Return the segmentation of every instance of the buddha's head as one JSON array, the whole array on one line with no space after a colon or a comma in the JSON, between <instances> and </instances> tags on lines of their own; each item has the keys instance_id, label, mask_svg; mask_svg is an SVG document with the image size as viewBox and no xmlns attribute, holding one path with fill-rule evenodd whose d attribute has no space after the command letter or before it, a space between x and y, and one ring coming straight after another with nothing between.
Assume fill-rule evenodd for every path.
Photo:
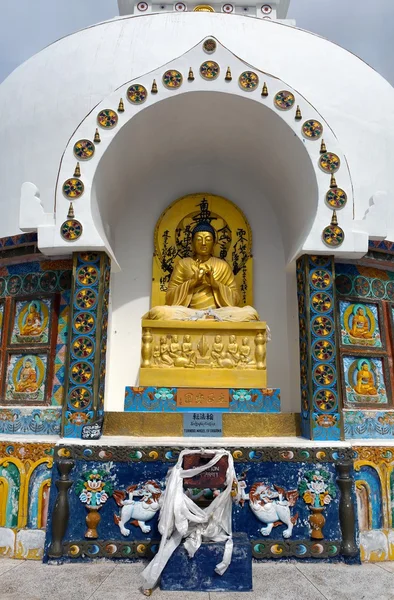
<instances>
[{"instance_id":1,"label":"buddha's head","mask_svg":"<svg viewBox=\"0 0 394 600\"><path fill-rule=\"evenodd\" d=\"M369 371L369 367L368 363L364 362L362 364L362 370L367 371Z\"/></svg>"},{"instance_id":2,"label":"buddha's head","mask_svg":"<svg viewBox=\"0 0 394 600\"><path fill-rule=\"evenodd\" d=\"M363 316L364 316L364 309L361 307L360 306L357 310L358 315Z\"/></svg>"},{"instance_id":3,"label":"buddha's head","mask_svg":"<svg viewBox=\"0 0 394 600\"><path fill-rule=\"evenodd\" d=\"M192 232L192 239L193 251L197 256L208 257L212 255L215 242L215 230L212 225L208 222L201 221L194 228Z\"/></svg>"}]
</instances>

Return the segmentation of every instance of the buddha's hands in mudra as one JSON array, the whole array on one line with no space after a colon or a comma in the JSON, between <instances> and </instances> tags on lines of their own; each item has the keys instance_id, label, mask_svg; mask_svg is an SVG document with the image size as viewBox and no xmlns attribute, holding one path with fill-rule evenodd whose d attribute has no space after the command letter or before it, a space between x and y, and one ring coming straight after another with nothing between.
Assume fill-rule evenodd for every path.
<instances>
[{"instance_id":1,"label":"buddha's hands in mudra","mask_svg":"<svg viewBox=\"0 0 394 600\"><path fill-rule=\"evenodd\" d=\"M201 284L205 284L209 286L213 289L218 289L218 284L213 275L213 270L210 266L206 265L201 265L198 267L193 265L193 273L194 273L193 277L190 281L190 287L193 289Z\"/></svg>"}]
</instances>

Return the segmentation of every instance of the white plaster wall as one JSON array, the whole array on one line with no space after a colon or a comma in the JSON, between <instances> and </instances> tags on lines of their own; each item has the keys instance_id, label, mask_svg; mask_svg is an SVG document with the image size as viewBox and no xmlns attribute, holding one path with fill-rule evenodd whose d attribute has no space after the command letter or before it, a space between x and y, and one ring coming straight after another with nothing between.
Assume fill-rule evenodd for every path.
<instances>
[{"instance_id":1,"label":"white plaster wall","mask_svg":"<svg viewBox=\"0 0 394 600\"><path fill-rule=\"evenodd\" d=\"M285 235L287 231L282 212L281 195L285 189L271 173L273 162L281 167L276 145L290 145L294 137L284 129L274 142L272 119L268 118L264 128L266 140L256 149L253 134L242 141L239 127L249 130L255 116L253 111L241 113L251 103L221 94L191 94L186 98L162 103L134 118L104 155L94 186L98 204L110 194L113 209L107 213L109 236L122 271L112 275L111 290L112 319L110 327L107 359L106 410L123 410L125 385L137 385L140 357L141 317L149 308L151 285L154 226L163 210L173 201L187 193L208 192L224 196L236 203L246 214L253 230L254 278L254 303L262 319L267 321L272 331L272 341L268 347L268 385L282 389L282 406L284 411L300 411L297 301L294 266L286 269ZM305 153L306 164L299 162L300 171L293 177L287 172L287 185L292 191L295 204L301 201L308 188L313 201L316 184ZM131 147L134 139L140 140L137 148ZM203 127L209 120L209 132ZM296 185L300 178L303 185ZM242 113L243 120L236 119Z\"/></svg>"},{"instance_id":2,"label":"white plaster wall","mask_svg":"<svg viewBox=\"0 0 394 600\"><path fill-rule=\"evenodd\" d=\"M184 53L208 35L215 35L226 47L252 65L282 79L308 99L332 126L349 163L356 197L355 218L361 219L369 205L369 199L378 190L388 191L387 203L394 189L394 170L390 167L394 162L394 90L385 80L354 55L315 35L276 22L239 16L207 13L172 13L119 18L87 29L56 42L16 69L0 87L0 111L9 116L0 123L3 156L0 165L0 208L1 214L0 237L18 233L18 208L21 184L26 180L37 184L46 213L54 209L54 192L60 159L70 136L89 111L106 96L123 83L150 71ZM394 238L394 219L390 226L389 237Z\"/></svg>"}]
</instances>

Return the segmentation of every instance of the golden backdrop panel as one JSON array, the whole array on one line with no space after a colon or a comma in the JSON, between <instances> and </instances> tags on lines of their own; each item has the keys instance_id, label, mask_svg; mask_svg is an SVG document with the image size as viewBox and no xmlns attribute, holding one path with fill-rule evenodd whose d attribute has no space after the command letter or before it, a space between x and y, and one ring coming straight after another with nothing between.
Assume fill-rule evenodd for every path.
<instances>
[{"instance_id":1,"label":"golden backdrop panel","mask_svg":"<svg viewBox=\"0 0 394 600\"><path fill-rule=\"evenodd\" d=\"M252 232L248 221L242 211L232 202L225 198L207 193L199 193L185 196L172 203L161 215L156 225L154 235L154 248L151 301L151 306L165 305L165 297L168 284L174 266L181 259L192 255L191 235L194 226L201 220L209 221L216 231L216 243L214 249L214 256L224 259L231 265L241 292L241 306L248 305L253 307L253 273L252 250Z\"/></svg>"}]
</instances>

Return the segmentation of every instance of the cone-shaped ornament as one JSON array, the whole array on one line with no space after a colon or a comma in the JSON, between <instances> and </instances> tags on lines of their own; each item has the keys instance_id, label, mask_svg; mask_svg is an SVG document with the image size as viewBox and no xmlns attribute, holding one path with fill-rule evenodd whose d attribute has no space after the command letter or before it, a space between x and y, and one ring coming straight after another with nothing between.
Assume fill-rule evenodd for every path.
<instances>
[{"instance_id":1,"label":"cone-shaped ornament","mask_svg":"<svg viewBox=\"0 0 394 600\"><path fill-rule=\"evenodd\" d=\"M333 173L331 176L330 184L330 188L336 188L337 186L336 178L335 177Z\"/></svg>"},{"instance_id":2,"label":"cone-shaped ornament","mask_svg":"<svg viewBox=\"0 0 394 600\"><path fill-rule=\"evenodd\" d=\"M78 179L81 175L80 164L81 163L77 162L76 165L74 172L74 177L78 177Z\"/></svg>"},{"instance_id":3,"label":"cone-shaped ornament","mask_svg":"<svg viewBox=\"0 0 394 600\"><path fill-rule=\"evenodd\" d=\"M321 142L320 153L323 154L327 152L327 150L326 145L324 141L324 140L323 138Z\"/></svg>"},{"instance_id":4,"label":"cone-shaped ornament","mask_svg":"<svg viewBox=\"0 0 394 600\"><path fill-rule=\"evenodd\" d=\"M125 108L124 107L123 99L121 97L119 103L118 108L118 112L124 112Z\"/></svg>"},{"instance_id":5,"label":"cone-shaped ornament","mask_svg":"<svg viewBox=\"0 0 394 600\"><path fill-rule=\"evenodd\" d=\"M261 96L266 97L268 96L268 89L266 83L267 82L264 82L261 94Z\"/></svg>"},{"instance_id":6,"label":"cone-shaped ornament","mask_svg":"<svg viewBox=\"0 0 394 600\"><path fill-rule=\"evenodd\" d=\"M155 79L154 78L152 85L151 92L152 94L156 94L158 93L158 89L157 84Z\"/></svg>"},{"instance_id":7,"label":"cone-shaped ornament","mask_svg":"<svg viewBox=\"0 0 394 600\"><path fill-rule=\"evenodd\" d=\"M299 105L298 105L296 110L295 119L296 120L300 120L302 119L302 115L301 110Z\"/></svg>"},{"instance_id":8,"label":"cone-shaped ornament","mask_svg":"<svg viewBox=\"0 0 394 600\"><path fill-rule=\"evenodd\" d=\"M191 82L195 80L194 74L192 68L190 67L188 75L188 81Z\"/></svg>"},{"instance_id":9,"label":"cone-shaped ornament","mask_svg":"<svg viewBox=\"0 0 394 600\"><path fill-rule=\"evenodd\" d=\"M94 143L100 143L101 141L100 134L98 129L97 127L95 132L94 139Z\"/></svg>"},{"instance_id":10,"label":"cone-shaped ornament","mask_svg":"<svg viewBox=\"0 0 394 600\"><path fill-rule=\"evenodd\" d=\"M74 207L73 209L73 204L74 203L70 202L69 208L67 216L68 219L73 219L75 218Z\"/></svg>"},{"instance_id":11,"label":"cone-shaped ornament","mask_svg":"<svg viewBox=\"0 0 394 600\"><path fill-rule=\"evenodd\" d=\"M225 77L225 81L230 81L232 80L232 76L231 72L230 67L228 67L226 73Z\"/></svg>"}]
</instances>

